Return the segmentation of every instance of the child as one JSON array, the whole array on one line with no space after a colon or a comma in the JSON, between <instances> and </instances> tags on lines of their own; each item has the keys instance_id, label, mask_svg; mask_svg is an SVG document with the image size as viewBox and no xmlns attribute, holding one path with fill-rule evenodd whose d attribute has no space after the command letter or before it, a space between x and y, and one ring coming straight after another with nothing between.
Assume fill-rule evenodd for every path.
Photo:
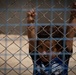
<instances>
[{"instance_id":1,"label":"child","mask_svg":"<svg viewBox=\"0 0 76 75\"><path fill-rule=\"evenodd\" d=\"M68 75L68 69L69 59L72 53L72 47L73 41L71 40L66 40L65 45L64 47L64 41L65 40L61 39L62 38L65 36L60 34L62 33L59 32L59 28L63 34L64 32L64 30L62 26L60 29L60 26L54 26L52 30L53 30L51 35L51 32L50 34L51 30L50 32L51 29L51 26L44 26L40 27L39 32L38 30L36 34L36 27L32 24L34 24L35 16L36 14L34 10L32 10L28 12L27 15L27 23L31 25L30 26L29 25L27 29L28 31L29 45L29 49L30 55L33 61L34 66L33 75ZM73 38L74 36L74 30L72 30L73 26L70 26L72 27L67 26L67 35L66 33L67 38ZM71 23L76 23L76 19L74 17L71 21ZM52 39L54 40L51 40L51 36L54 38L60 38L60 39L56 40ZM54 31L57 30L56 32Z\"/></svg>"}]
</instances>

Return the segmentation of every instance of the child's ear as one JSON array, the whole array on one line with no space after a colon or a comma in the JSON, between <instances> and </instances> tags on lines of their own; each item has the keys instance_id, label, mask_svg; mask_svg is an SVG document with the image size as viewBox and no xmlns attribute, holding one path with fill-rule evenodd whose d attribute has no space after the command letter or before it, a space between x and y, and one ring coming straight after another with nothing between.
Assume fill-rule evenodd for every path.
<instances>
[{"instance_id":1,"label":"child's ear","mask_svg":"<svg viewBox=\"0 0 76 75\"><path fill-rule=\"evenodd\" d=\"M74 2L72 6L73 9L76 9L76 2Z\"/></svg>"},{"instance_id":2,"label":"child's ear","mask_svg":"<svg viewBox=\"0 0 76 75\"><path fill-rule=\"evenodd\" d=\"M72 23L76 24L76 18L74 19L73 19Z\"/></svg>"}]
</instances>

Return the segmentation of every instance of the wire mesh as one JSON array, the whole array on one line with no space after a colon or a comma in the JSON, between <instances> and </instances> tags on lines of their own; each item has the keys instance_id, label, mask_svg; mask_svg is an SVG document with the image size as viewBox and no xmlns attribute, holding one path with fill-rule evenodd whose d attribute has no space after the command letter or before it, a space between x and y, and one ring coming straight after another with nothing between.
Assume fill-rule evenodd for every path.
<instances>
[{"instance_id":1,"label":"wire mesh","mask_svg":"<svg viewBox=\"0 0 76 75\"><path fill-rule=\"evenodd\" d=\"M66 40L66 25L71 25L68 27L72 27L70 26L72 25L68 24L70 13L70 5L75 1L76 3L76 0L0 0L0 75L32 75L33 73L33 63L31 58L29 54L29 40L26 34L27 30L26 27L30 24L27 24L27 14L26 14L29 10L34 9L35 9L36 13L37 13L36 18L35 25L37 30L38 27L44 26L43 30L44 28L44 31L46 27L50 25L53 27L54 26L56 27L56 31L50 34L51 35L58 31L58 32L64 36L64 38L52 38L51 36L50 40L54 40L58 43L57 39L59 41L63 39ZM74 36L73 41L73 53L69 63L69 69L68 71L69 75L76 75L76 50L75 52L76 46L76 39ZM65 48L65 41L62 43L64 44L62 47L60 44L60 48ZM64 27L64 32L61 32L60 29L62 27ZM36 61L36 53L35 56L34 61ZM58 28L55 26L60 26L60 28ZM74 30L74 28L71 29ZM38 31L41 32L41 31L42 30ZM67 35L69 33L68 31ZM70 40L72 40L71 37ZM64 55L63 58L64 60ZM61 74L64 75L66 74ZM48 39L47 37L46 39ZM37 48L36 46L35 48Z\"/></svg>"}]
</instances>

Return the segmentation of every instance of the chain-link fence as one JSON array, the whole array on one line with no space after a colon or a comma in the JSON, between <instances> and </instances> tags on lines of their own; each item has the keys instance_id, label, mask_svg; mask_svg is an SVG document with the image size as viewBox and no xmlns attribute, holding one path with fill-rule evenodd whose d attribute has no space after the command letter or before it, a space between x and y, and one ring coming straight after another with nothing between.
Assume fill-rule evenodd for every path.
<instances>
[{"instance_id":1,"label":"chain-link fence","mask_svg":"<svg viewBox=\"0 0 76 75\"><path fill-rule=\"evenodd\" d=\"M27 11L32 10L30 9L35 9L36 13L37 13L36 18L35 25L37 26L35 27L40 26L44 26L46 27L48 25L58 25L62 26L67 25L69 20L70 14L70 5L75 1L76 1L76 0L4 0L0 0L0 75L32 75L33 73L33 63L31 58L29 54L29 51L28 38L26 34L26 27L28 26L27 22L26 18L27 20ZM76 39L74 36L73 43L73 53L69 63L69 69L68 71L69 75L76 75L76 49L75 51L76 47ZM59 28L58 30L60 31ZM66 74L61 74L64 75Z\"/></svg>"}]
</instances>

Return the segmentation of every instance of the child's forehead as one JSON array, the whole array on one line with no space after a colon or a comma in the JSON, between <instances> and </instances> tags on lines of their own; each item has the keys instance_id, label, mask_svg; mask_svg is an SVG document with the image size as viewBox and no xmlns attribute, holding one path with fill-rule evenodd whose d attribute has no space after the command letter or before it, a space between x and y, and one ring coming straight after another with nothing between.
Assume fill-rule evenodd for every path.
<instances>
[{"instance_id":1,"label":"child's forehead","mask_svg":"<svg viewBox=\"0 0 76 75\"><path fill-rule=\"evenodd\" d=\"M54 44L56 42L53 40L39 40L39 43L46 44Z\"/></svg>"},{"instance_id":2,"label":"child's forehead","mask_svg":"<svg viewBox=\"0 0 76 75\"><path fill-rule=\"evenodd\" d=\"M45 43L46 42L50 42L50 40L39 40L39 42Z\"/></svg>"}]
</instances>

